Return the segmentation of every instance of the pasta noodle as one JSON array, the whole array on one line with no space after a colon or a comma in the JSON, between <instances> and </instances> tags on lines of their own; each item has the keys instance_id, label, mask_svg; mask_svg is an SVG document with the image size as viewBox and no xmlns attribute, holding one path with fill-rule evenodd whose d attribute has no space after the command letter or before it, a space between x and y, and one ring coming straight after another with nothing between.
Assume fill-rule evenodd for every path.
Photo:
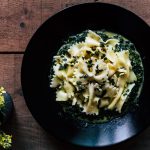
<instances>
[{"instance_id":1,"label":"pasta noodle","mask_svg":"<svg viewBox=\"0 0 150 150\"><path fill-rule=\"evenodd\" d=\"M132 68L131 62L129 56L129 50L125 49L121 51L116 51L116 45L120 45L120 41L117 39L111 38L105 41L103 41L102 37L93 31L89 30L86 37L85 36L85 41L75 43L71 45L68 49L66 54L54 56L54 62L53 71L54 73L52 77L50 87L53 88L57 88L56 95L56 101L71 101L73 105L78 105L86 115L98 115L100 109L113 110L118 111L120 114L124 104L127 100L130 93L135 85L137 78Z\"/></svg>"}]
</instances>

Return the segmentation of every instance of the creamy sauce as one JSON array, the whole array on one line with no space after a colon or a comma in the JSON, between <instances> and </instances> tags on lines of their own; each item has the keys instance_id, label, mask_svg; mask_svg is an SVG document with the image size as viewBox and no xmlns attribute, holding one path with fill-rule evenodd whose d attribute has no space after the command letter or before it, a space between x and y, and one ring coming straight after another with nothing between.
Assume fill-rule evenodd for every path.
<instances>
[{"instance_id":1,"label":"creamy sauce","mask_svg":"<svg viewBox=\"0 0 150 150\"><path fill-rule=\"evenodd\" d=\"M105 41L110 38L112 38L119 39L120 43L119 45L116 45L115 51L118 51L129 50L129 55L133 69L133 70L137 77L137 81L135 82L135 86L131 92L128 97L128 100L123 107L122 113L120 115L119 113L115 111L105 110L101 110L100 115L96 116L90 115L92 116L88 116L84 114L83 114L79 107L77 105L73 106L67 101L67 102L60 103L60 106L61 104L63 109L62 114L65 118L72 118L75 120L85 121L91 123L101 123L106 122L127 112L134 109L135 111L135 109L138 104L138 98L141 92L142 86L143 86L144 76L144 70L140 56L133 43L131 42L126 38L118 34L117 34L103 30L101 31L95 31L97 34L101 36L104 41ZM59 49L58 54L59 55L61 55L66 54L69 47L77 42L83 42L87 34L87 31L85 31L81 33L74 36L71 36L67 39L69 40L64 41L64 45Z\"/></svg>"}]
</instances>

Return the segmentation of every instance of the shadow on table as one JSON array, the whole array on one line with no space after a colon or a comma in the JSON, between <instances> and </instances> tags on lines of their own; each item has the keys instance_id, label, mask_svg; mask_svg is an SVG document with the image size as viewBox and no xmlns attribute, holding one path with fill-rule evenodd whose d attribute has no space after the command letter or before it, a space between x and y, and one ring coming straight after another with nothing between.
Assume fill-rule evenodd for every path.
<instances>
[{"instance_id":1,"label":"shadow on table","mask_svg":"<svg viewBox=\"0 0 150 150\"><path fill-rule=\"evenodd\" d=\"M44 131L37 123L33 118L31 115L26 116L20 115L14 109L14 112L11 118L7 123L4 129L5 132L13 135L13 150L91 150L93 148L86 148L80 147L63 142L59 141ZM126 142L112 147L102 148L104 150L149 150L150 148L150 128L149 128L144 131L144 132L132 139ZM94 148L94 150L100 150L100 148Z\"/></svg>"},{"instance_id":2,"label":"shadow on table","mask_svg":"<svg viewBox=\"0 0 150 150\"><path fill-rule=\"evenodd\" d=\"M102 148L101 149L106 150L149 150L150 148L150 128L147 129L142 133L134 138L130 140L112 147ZM54 140L55 145L58 145L55 148L55 150L91 150L91 149L93 150L93 148L85 148L76 146L69 144ZM99 149L101 148L94 148L94 150L101 150Z\"/></svg>"}]
</instances>

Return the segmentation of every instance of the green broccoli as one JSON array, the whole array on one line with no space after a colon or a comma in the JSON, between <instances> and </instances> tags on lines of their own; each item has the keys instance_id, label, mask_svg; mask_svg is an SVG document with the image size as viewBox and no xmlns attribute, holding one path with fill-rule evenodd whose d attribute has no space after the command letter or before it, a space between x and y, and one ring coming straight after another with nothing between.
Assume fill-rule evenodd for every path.
<instances>
[{"instance_id":1,"label":"green broccoli","mask_svg":"<svg viewBox=\"0 0 150 150\"><path fill-rule=\"evenodd\" d=\"M0 134L0 146L4 148L5 149L9 149L11 147L12 141L12 136L8 135L1 131Z\"/></svg>"},{"instance_id":2,"label":"green broccoli","mask_svg":"<svg viewBox=\"0 0 150 150\"><path fill-rule=\"evenodd\" d=\"M9 149L11 146L12 140L12 136L6 134L2 131L0 131L0 146L4 148L5 149ZM2 94L6 93L6 92L3 87L0 87L0 111L2 111L2 110L5 106L5 102L4 95ZM1 122L0 120L0 124L1 126Z\"/></svg>"}]
</instances>

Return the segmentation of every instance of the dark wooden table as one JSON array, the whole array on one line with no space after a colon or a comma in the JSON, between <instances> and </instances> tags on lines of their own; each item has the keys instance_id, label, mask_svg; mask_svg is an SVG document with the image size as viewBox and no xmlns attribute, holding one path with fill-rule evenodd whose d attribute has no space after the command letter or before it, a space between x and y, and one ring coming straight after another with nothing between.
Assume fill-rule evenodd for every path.
<instances>
[{"instance_id":1,"label":"dark wooden table","mask_svg":"<svg viewBox=\"0 0 150 150\"><path fill-rule=\"evenodd\" d=\"M25 103L21 88L20 77L21 64L24 52L28 42L33 34L40 25L49 17L58 11L66 7L76 4L86 2L103 2L112 3L121 6L130 10L135 13L143 19L150 25L150 0L0 0L0 84L5 87L8 92L12 95L13 100L15 109L13 115L11 119L6 126L5 132L13 134L13 150L80 150L83 148L78 148L61 142L46 133L37 123L32 116L27 107ZM150 150L150 128L147 128L142 134L138 136L133 140L127 143L120 147L116 148L108 148L110 149L121 150L119 149L127 150ZM145 117L150 117L149 115Z\"/></svg>"}]
</instances>

